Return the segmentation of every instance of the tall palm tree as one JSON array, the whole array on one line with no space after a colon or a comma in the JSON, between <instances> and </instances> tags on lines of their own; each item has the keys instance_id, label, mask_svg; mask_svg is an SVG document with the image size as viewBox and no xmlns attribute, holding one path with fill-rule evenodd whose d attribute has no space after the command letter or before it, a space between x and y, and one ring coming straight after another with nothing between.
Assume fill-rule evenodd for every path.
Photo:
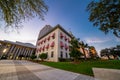
<instances>
[{"instance_id":1,"label":"tall palm tree","mask_svg":"<svg viewBox=\"0 0 120 80\"><path fill-rule=\"evenodd\" d=\"M80 47L79 43L79 39L77 39L74 37L73 37L70 42L71 43L70 48L70 56L74 59L74 63L75 61L76 63L82 54L79 49Z\"/></svg>"},{"instance_id":2,"label":"tall palm tree","mask_svg":"<svg viewBox=\"0 0 120 80\"><path fill-rule=\"evenodd\" d=\"M88 47L89 49L89 53L91 57L91 58L95 58L98 57L97 52L94 46L90 46Z\"/></svg>"},{"instance_id":3,"label":"tall palm tree","mask_svg":"<svg viewBox=\"0 0 120 80\"><path fill-rule=\"evenodd\" d=\"M3 22L5 26L3 26L9 28L9 27L17 29L20 27L22 21L27 19L28 20L36 16L37 16L41 19L43 20L44 19L44 15L48 10L47 6L46 5L43 0L0 0L0 20L2 24Z\"/></svg>"},{"instance_id":4,"label":"tall palm tree","mask_svg":"<svg viewBox=\"0 0 120 80\"><path fill-rule=\"evenodd\" d=\"M87 61L86 53L85 52L85 48L88 48L88 44L86 44L82 41L78 44L80 44L80 48L82 49L85 61L86 59Z\"/></svg>"}]
</instances>

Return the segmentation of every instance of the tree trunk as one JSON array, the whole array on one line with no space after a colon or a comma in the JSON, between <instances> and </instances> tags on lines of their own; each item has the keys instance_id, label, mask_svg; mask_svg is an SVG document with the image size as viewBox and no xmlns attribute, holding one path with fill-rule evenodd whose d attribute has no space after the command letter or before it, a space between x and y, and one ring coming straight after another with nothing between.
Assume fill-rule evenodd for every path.
<instances>
[{"instance_id":1,"label":"tree trunk","mask_svg":"<svg viewBox=\"0 0 120 80\"><path fill-rule=\"evenodd\" d=\"M45 59L41 59L42 63L44 60Z\"/></svg>"},{"instance_id":2,"label":"tree trunk","mask_svg":"<svg viewBox=\"0 0 120 80\"><path fill-rule=\"evenodd\" d=\"M110 61L110 58L108 54L107 56Z\"/></svg>"},{"instance_id":3,"label":"tree trunk","mask_svg":"<svg viewBox=\"0 0 120 80\"><path fill-rule=\"evenodd\" d=\"M117 56L114 54L113 55L113 56L115 60Z\"/></svg>"},{"instance_id":4,"label":"tree trunk","mask_svg":"<svg viewBox=\"0 0 120 80\"><path fill-rule=\"evenodd\" d=\"M74 63L77 64L79 63L79 60L76 58L74 58Z\"/></svg>"}]
</instances>

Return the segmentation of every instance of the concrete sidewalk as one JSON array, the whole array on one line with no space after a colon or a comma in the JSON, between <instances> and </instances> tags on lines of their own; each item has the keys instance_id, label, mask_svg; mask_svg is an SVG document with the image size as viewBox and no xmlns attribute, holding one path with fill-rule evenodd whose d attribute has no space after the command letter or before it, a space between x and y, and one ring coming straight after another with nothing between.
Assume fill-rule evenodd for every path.
<instances>
[{"instance_id":1,"label":"concrete sidewalk","mask_svg":"<svg viewBox=\"0 0 120 80\"><path fill-rule=\"evenodd\" d=\"M0 60L0 80L94 80L94 78L89 76L84 75L71 72L58 69L50 67L35 63L27 61L21 60Z\"/></svg>"}]
</instances>

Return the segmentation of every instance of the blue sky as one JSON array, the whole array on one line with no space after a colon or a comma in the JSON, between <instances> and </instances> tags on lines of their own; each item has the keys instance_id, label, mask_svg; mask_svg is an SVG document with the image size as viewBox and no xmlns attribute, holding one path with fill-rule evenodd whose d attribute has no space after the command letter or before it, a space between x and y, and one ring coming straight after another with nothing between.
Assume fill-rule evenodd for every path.
<instances>
[{"instance_id":1,"label":"blue sky","mask_svg":"<svg viewBox=\"0 0 120 80\"><path fill-rule=\"evenodd\" d=\"M68 31L72 31L73 34L78 38L79 38L85 42L92 46L95 46L98 52L98 54L100 50L107 47L109 48L110 47L115 46L119 44L120 46L120 39L117 38L112 34L111 33L106 35L102 32L96 27L93 27L92 23L90 21L89 23L88 17L89 15L87 11L86 13L86 8L87 4L92 0L45 0L45 3L48 5L49 9L48 13L45 16L45 20L43 21L37 18L37 17L31 20L23 22L23 26L25 26L19 30L20 33L13 32L9 33L4 33L3 29L0 29L0 39L3 40L17 41L33 43L34 44L36 44L36 39L37 41L38 34L40 30L41 29L47 24L48 26L48 24L52 26L59 24Z\"/></svg>"}]
</instances>

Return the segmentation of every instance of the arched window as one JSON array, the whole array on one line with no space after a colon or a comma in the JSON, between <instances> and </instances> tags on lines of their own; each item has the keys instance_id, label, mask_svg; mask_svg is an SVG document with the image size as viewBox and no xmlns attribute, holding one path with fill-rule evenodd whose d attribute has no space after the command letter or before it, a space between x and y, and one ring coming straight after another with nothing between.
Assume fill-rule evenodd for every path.
<instances>
[{"instance_id":1,"label":"arched window","mask_svg":"<svg viewBox=\"0 0 120 80\"><path fill-rule=\"evenodd\" d=\"M67 44L65 44L65 48L67 51L68 47Z\"/></svg>"},{"instance_id":2,"label":"arched window","mask_svg":"<svg viewBox=\"0 0 120 80\"><path fill-rule=\"evenodd\" d=\"M64 37L61 31L60 36L61 39Z\"/></svg>"},{"instance_id":3,"label":"arched window","mask_svg":"<svg viewBox=\"0 0 120 80\"><path fill-rule=\"evenodd\" d=\"M64 45L62 41L60 41L60 46L62 50L64 46Z\"/></svg>"},{"instance_id":4,"label":"arched window","mask_svg":"<svg viewBox=\"0 0 120 80\"><path fill-rule=\"evenodd\" d=\"M40 47L39 52L41 52L41 48Z\"/></svg>"},{"instance_id":5,"label":"arched window","mask_svg":"<svg viewBox=\"0 0 120 80\"><path fill-rule=\"evenodd\" d=\"M68 41L70 44L70 39L68 37Z\"/></svg>"},{"instance_id":6,"label":"arched window","mask_svg":"<svg viewBox=\"0 0 120 80\"><path fill-rule=\"evenodd\" d=\"M50 36L48 36L47 40L49 41L50 40Z\"/></svg>"},{"instance_id":7,"label":"arched window","mask_svg":"<svg viewBox=\"0 0 120 80\"><path fill-rule=\"evenodd\" d=\"M38 47L40 45L40 41L38 41L37 43Z\"/></svg>"},{"instance_id":8,"label":"arched window","mask_svg":"<svg viewBox=\"0 0 120 80\"><path fill-rule=\"evenodd\" d=\"M46 37L44 40L44 44L46 41Z\"/></svg>"},{"instance_id":9,"label":"arched window","mask_svg":"<svg viewBox=\"0 0 120 80\"><path fill-rule=\"evenodd\" d=\"M53 47L54 47L55 43L56 42L52 42L50 46Z\"/></svg>"},{"instance_id":10,"label":"arched window","mask_svg":"<svg viewBox=\"0 0 120 80\"><path fill-rule=\"evenodd\" d=\"M67 37L65 36L64 35L65 41L67 41Z\"/></svg>"},{"instance_id":11,"label":"arched window","mask_svg":"<svg viewBox=\"0 0 120 80\"><path fill-rule=\"evenodd\" d=\"M45 47L44 45L42 49L44 52Z\"/></svg>"},{"instance_id":12,"label":"arched window","mask_svg":"<svg viewBox=\"0 0 120 80\"><path fill-rule=\"evenodd\" d=\"M47 44L46 49L50 48L49 47L49 44Z\"/></svg>"},{"instance_id":13,"label":"arched window","mask_svg":"<svg viewBox=\"0 0 120 80\"><path fill-rule=\"evenodd\" d=\"M43 39L41 42L41 45L44 41Z\"/></svg>"},{"instance_id":14,"label":"arched window","mask_svg":"<svg viewBox=\"0 0 120 80\"><path fill-rule=\"evenodd\" d=\"M53 33L52 36L53 40L55 37L55 33Z\"/></svg>"}]
</instances>

